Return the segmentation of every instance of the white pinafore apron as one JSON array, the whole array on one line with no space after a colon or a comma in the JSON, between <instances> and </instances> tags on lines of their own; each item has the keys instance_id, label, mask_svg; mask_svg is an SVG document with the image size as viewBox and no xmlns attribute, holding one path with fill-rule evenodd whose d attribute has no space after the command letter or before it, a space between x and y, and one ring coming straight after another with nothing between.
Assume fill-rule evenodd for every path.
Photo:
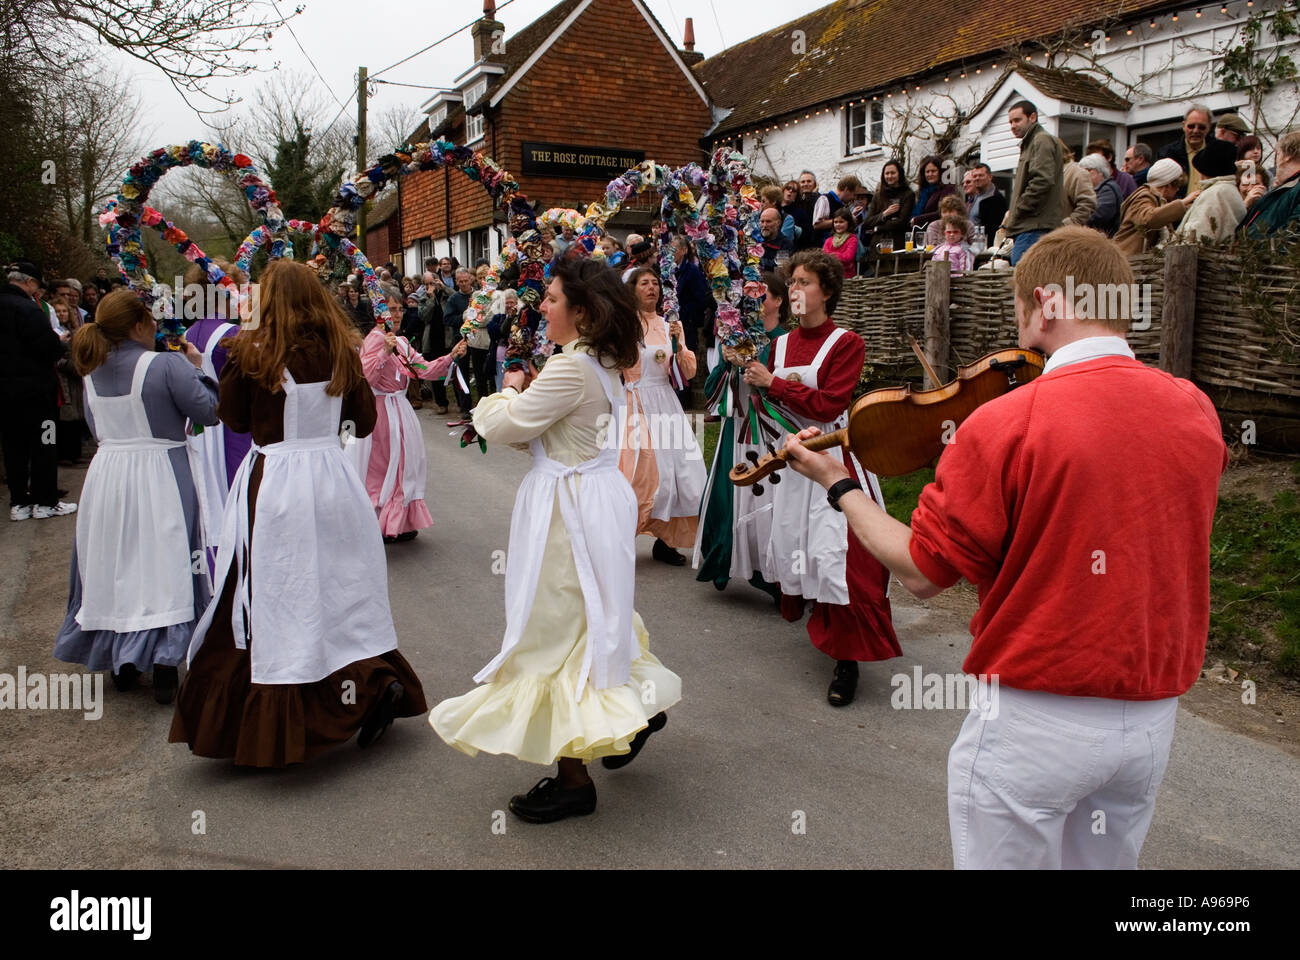
<instances>
[{"instance_id":1,"label":"white pinafore apron","mask_svg":"<svg viewBox=\"0 0 1300 960\"><path fill-rule=\"evenodd\" d=\"M390 393L375 391L377 402L385 405L389 438L389 458L379 498L381 505L386 504L396 489L399 456L402 462L402 480L403 508L415 500L424 500L427 475L427 463L419 419L406 394L409 378L399 373L399 390Z\"/></svg>"},{"instance_id":2,"label":"white pinafore apron","mask_svg":"<svg viewBox=\"0 0 1300 960\"><path fill-rule=\"evenodd\" d=\"M147 370L157 355L151 351L141 354L134 369L130 392L120 397L102 397L96 392L92 375L85 377L85 390L100 447L88 468L76 525L77 558L82 584L82 603L75 620L84 631L107 630L126 633L186 623L195 618L189 529L168 450L184 447L184 442L153 437L142 395Z\"/></svg>"},{"instance_id":3,"label":"white pinafore apron","mask_svg":"<svg viewBox=\"0 0 1300 960\"><path fill-rule=\"evenodd\" d=\"M490 681L518 644L530 616L557 497L572 550L585 605L587 645L575 695L581 701L589 679L597 690L620 686L629 681L632 662L639 656L639 645L633 627L637 510L636 496L618 466L618 445L605 443L595 458L571 468L548 457L539 438L530 442L535 464L521 484L512 516L505 578L507 625L501 652L473 678L479 683ZM590 364L610 401L614 424L620 423L625 401L606 371L590 355L576 351L572 354Z\"/></svg>"},{"instance_id":4,"label":"white pinafore apron","mask_svg":"<svg viewBox=\"0 0 1300 960\"><path fill-rule=\"evenodd\" d=\"M640 350L640 379L625 385L629 417L634 428L628 442L634 444L633 475L642 450L641 442L636 442L647 433L654 452L658 481L651 517L660 521L697 516L707 479L707 471L690 421L686 416L664 368L671 347L666 321L657 318L667 342L660 344L642 344Z\"/></svg>"},{"instance_id":5,"label":"white pinafore apron","mask_svg":"<svg viewBox=\"0 0 1300 960\"><path fill-rule=\"evenodd\" d=\"M219 541L222 517L228 492L224 428L219 424L204 427L201 433L187 437L187 452L198 501L204 549L214 556ZM211 334L202 352L202 372L216 382L218 378L213 361L213 353L218 343L236 332L239 328L234 324L223 324Z\"/></svg>"},{"instance_id":6,"label":"white pinafore apron","mask_svg":"<svg viewBox=\"0 0 1300 960\"><path fill-rule=\"evenodd\" d=\"M188 655L191 663L212 622L225 581L233 565L238 578L231 619L236 647L245 650L252 639L250 657L251 681L260 684L311 684L349 664L396 649L397 641L388 600L386 561L376 516L362 483L340 449L339 432L342 399L326 394L327 382L297 384L285 370L284 441L250 449L233 482L225 511L217 563L217 590L194 635ZM248 527L248 491L257 454L265 459L251 536Z\"/></svg>"},{"instance_id":7,"label":"white pinafore apron","mask_svg":"<svg viewBox=\"0 0 1300 960\"><path fill-rule=\"evenodd\" d=\"M845 605L850 603L846 578L847 520L843 513L832 508L821 485L791 470L784 470L779 483L768 486L763 496L770 496L772 503L771 536L767 546L766 565L779 581L783 593L834 605ZM786 366L785 359L789 336L782 336L776 340L773 378L797 379L806 386L817 390L819 369L845 330L837 328L828 335L810 365ZM864 469L850 453L852 468L873 500L883 508L883 498L876 477ZM827 433L842 429L847 422L847 410L829 424L795 416L799 428L815 426Z\"/></svg>"}]
</instances>

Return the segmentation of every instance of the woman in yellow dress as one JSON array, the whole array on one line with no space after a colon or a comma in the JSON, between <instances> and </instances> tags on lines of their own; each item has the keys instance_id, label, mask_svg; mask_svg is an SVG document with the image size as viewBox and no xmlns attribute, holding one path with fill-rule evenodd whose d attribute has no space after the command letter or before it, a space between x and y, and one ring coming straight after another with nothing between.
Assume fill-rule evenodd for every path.
<instances>
[{"instance_id":1,"label":"woman in yellow dress","mask_svg":"<svg viewBox=\"0 0 1300 960\"><path fill-rule=\"evenodd\" d=\"M475 678L481 685L465 695L442 702L430 712L430 724L448 744L472 756L481 750L540 764L558 763L558 773L509 801L512 812L528 822L548 822L595 811L596 791L585 765L599 757L608 769L625 765L666 721L664 711L680 699L680 679L649 653L645 625L633 608L637 498L618 466L622 395L618 372L637 358L640 328L632 296L614 272L596 261L579 261L558 266L541 309L547 320L546 336L559 347L540 373L515 369L504 374L502 391L480 401L473 414L475 431L490 443L528 444L535 464L520 486L512 519L505 580L507 624L501 651Z\"/></svg>"}]
</instances>

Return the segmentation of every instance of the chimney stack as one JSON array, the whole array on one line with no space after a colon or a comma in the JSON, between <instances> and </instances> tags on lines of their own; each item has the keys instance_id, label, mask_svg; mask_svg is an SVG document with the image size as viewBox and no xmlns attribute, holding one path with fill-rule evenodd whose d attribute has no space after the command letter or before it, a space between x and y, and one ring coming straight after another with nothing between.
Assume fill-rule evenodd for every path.
<instances>
[{"instance_id":1,"label":"chimney stack","mask_svg":"<svg viewBox=\"0 0 1300 960\"><path fill-rule=\"evenodd\" d=\"M687 52L693 52L695 47L695 38L693 24L693 18L685 18L684 37L684 47Z\"/></svg>"},{"instance_id":2,"label":"chimney stack","mask_svg":"<svg viewBox=\"0 0 1300 960\"><path fill-rule=\"evenodd\" d=\"M493 60L503 50L504 32L504 25L495 19L496 9L495 0L484 0L483 9L483 18L475 22L471 29L475 63L481 63Z\"/></svg>"}]
</instances>

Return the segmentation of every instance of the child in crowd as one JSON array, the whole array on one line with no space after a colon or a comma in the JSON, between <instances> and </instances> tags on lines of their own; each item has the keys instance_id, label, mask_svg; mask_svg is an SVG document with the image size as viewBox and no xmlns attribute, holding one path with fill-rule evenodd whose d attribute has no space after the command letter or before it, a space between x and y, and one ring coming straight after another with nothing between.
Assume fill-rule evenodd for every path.
<instances>
[{"instance_id":1,"label":"child in crowd","mask_svg":"<svg viewBox=\"0 0 1300 960\"><path fill-rule=\"evenodd\" d=\"M964 239L970 223L963 217L956 214L947 214L942 219L944 227L944 243L934 249L932 260L948 260L951 273L955 275L975 268L975 254L972 248Z\"/></svg>"}]
</instances>

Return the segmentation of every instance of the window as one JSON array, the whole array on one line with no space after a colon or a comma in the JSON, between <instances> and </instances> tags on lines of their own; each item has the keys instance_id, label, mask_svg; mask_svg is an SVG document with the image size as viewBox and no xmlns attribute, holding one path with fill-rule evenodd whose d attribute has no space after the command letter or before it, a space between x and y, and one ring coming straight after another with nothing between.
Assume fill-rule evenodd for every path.
<instances>
[{"instance_id":1,"label":"window","mask_svg":"<svg viewBox=\"0 0 1300 960\"><path fill-rule=\"evenodd\" d=\"M419 241L419 255L422 270L424 261L434 256L434 246L431 238L426 238Z\"/></svg>"},{"instance_id":2,"label":"window","mask_svg":"<svg viewBox=\"0 0 1300 960\"><path fill-rule=\"evenodd\" d=\"M470 115L466 117L466 125L465 144L471 144L484 138L485 126L484 114L480 114Z\"/></svg>"},{"instance_id":3,"label":"window","mask_svg":"<svg viewBox=\"0 0 1300 960\"><path fill-rule=\"evenodd\" d=\"M1112 124L1090 120L1073 119L1063 116L1058 120L1058 135L1075 154L1076 160L1081 159L1085 154L1086 144L1096 139L1108 139L1115 146L1117 133L1116 127ZM1117 153L1121 158L1124 150L1117 147Z\"/></svg>"},{"instance_id":4,"label":"window","mask_svg":"<svg viewBox=\"0 0 1300 960\"><path fill-rule=\"evenodd\" d=\"M491 252L489 234L489 228L485 227L470 232L470 262L473 263L479 260L486 260L491 261Z\"/></svg>"},{"instance_id":5,"label":"window","mask_svg":"<svg viewBox=\"0 0 1300 960\"><path fill-rule=\"evenodd\" d=\"M486 94L489 80L485 77L474 84L465 91L463 101L464 107L468 110Z\"/></svg>"},{"instance_id":6,"label":"window","mask_svg":"<svg viewBox=\"0 0 1300 960\"><path fill-rule=\"evenodd\" d=\"M868 103L859 103L847 108L847 120L846 153L862 152L882 143L884 136L884 114L883 105L875 101Z\"/></svg>"},{"instance_id":7,"label":"window","mask_svg":"<svg viewBox=\"0 0 1300 960\"><path fill-rule=\"evenodd\" d=\"M443 125L446 121L448 113L448 107L444 105L433 111L429 116L429 127L431 132L435 131Z\"/></svg>"}]
</instances>

